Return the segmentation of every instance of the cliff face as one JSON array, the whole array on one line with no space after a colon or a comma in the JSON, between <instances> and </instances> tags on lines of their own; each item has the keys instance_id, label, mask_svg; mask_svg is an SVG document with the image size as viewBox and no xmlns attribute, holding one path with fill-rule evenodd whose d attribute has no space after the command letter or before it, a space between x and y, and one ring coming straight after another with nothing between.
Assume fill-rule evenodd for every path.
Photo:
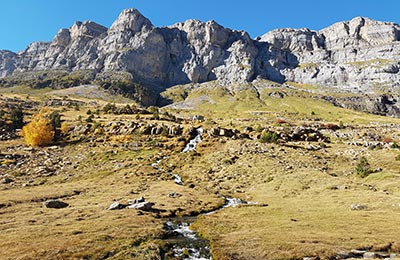
<instances>
[{"instance_id":1,"label":"cliff face","mask_svg":"<svg viewBox=\"0 0 400 260\"><path fill-rule=\"evenodd\" d=\"M347 22L340 22L317 32L306 29L295 30L291 29L275 30L262 36L261 41L269 42L277 48L287 50L297 57L298 66L294 69L281 70L287 81L291 81L312 84L343 87L361 91L371 90L375 87L385 86L390 88L399 86L400 50L400 26L393 23L380 22L361 17L357 17Z\"/></svg>"},{"instance_id":2,"label":"cliff face","mask_svg":"<svg viewBox=\"0 0 400 260\"><path fill-rule=\"evenodd\" d=\"M220 84L227 85L234 83L249 82L258 77L283 83L287 81L335 87L355 91L372 91L377 88L392 91L398 89L400 80L400 28L398 24L374 21L366 18L358 17L346 22L340 22L320 31L312 31L308 29L280 29L269 32L256 40L251 39L246 32L227 29L213 21L205 22L190 20L167 27L157 28L135 8L123 11L109 29L90 21L76 22L70 29L61 29L50 43L34 42L25 50L17 54L7 51L0 51L0 78L37 71L62 71L69 73L76 71L90 70L95 79L103 79L114 73L124 73L129 75L130 80L159 92L167 87L179 84L205 82L217 79Z\"/></svg>"}]
</instances>

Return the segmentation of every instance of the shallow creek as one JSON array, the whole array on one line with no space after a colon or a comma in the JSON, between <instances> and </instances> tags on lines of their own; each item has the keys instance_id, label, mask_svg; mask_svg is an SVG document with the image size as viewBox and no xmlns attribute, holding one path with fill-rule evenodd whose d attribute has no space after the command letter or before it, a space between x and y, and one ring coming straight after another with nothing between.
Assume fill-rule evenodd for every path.
<instances>
[{"instance_id":1,"label":"shallow creek","mask_svg":"<svg viewBox=\"0 0 400 260\"><path fill-rule=\"evenodd\" d=\"M191 216L189 217L179 217L171 218L166 222L164 224L164 228L166 232L166 235L163 240L166 241L170 249L169 256L175 259L192 260L210 260L212 259L210 247L210 242L204 238L200 236L194 231L190 229L190 225L195 222L198 216ZM240 199L223 197L225 201L224 205L217 209L207 213L202 214L205 215L209 215L228 207L235 207L244 204L253 204L253 203L244 201ZM196 145L202 141L203 128L197 128L194 136L185 147L182 152L186 152L195 151ZM185 185L179 175L171 173L174 179L174 182L179 185ZM160 162L169 157L163 157L152 164L153 168L160 170L159 165Z\"/></svg>"},{"instance_id":2,"label":"shallow creek","mask_svg":"<svg viewBox=\"0 0 400 260\"><path fill-rule=\"evenodd\" d=\"M195 222L198 216L193 216L191 217L187 217L173 218L168 221L164 224L164 228L167 232L167 235L164 239L170 246L173 257L177 257L178 259L191 260L211 260L212 258L210 248L210 242L204 238L200 236L194 231L190 229L190 225ZM203 214L204 215L209 215L228 207L235 207L239 205L246 204L250 204L247 202L239 199L233 198L225 198L225 204L220 208L216 210Z\"/></svg>"}]
</instances>

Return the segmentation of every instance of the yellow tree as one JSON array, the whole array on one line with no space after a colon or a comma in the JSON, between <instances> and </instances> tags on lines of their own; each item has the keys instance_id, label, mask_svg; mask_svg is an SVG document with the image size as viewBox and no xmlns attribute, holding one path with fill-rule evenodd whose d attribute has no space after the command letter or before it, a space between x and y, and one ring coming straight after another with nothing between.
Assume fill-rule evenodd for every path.
<instances>
[{"instance_id":1,"label":"yellow tree","mask_svg":"<svg viewBox=\"0 0 400 260\"><path fill-rule=\"evenodd\" d=\"M55 133L51 124L51 120L49 119L50 111L48 108L42 108L38 113L34 115L31 122L22 128L22 132L21 133L25 140L28 145L35 146L45 146L51 143L54 137Z\"/></svg>"}]
</instances>

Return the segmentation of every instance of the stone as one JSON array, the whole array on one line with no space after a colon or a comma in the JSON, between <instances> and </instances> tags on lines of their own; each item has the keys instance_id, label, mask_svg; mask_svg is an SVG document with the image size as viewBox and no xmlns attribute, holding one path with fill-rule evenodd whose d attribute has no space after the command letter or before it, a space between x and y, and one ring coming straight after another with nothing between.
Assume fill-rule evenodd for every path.
<instances>
[{"instance_id":1,"label":"stone","mask_svg":"<svg viewBox=\"0 0 400 260\"><path fill-rule=\"evenodd\" d=\"M122 204L118 202L113 202L108 208L108 210L117 210L125 208L127 205Z\"/></svg>"},{"instance_id":2,"label":"stone","mask_svg":"<svg viewBox=\"0 0 400 260\"><path fill-rule=\"evenodd\" d=\"M135 204L145 202L145 198L142 196L138 198L133 200L129 200L128 203L129 204Z\"/></svg>"},{"instance_id":3,"label":"stone","mask_svg":"<svg viewBox=\"0 0 400 260\"><path fill-rule=\"evenodd\" d=\"M184 184L181 177L180 176L176 174L172 174L172 175L174 178L174 182L179 185L184 185Z\"/></svg>"},{"instance_id":4,"label":"stone","mask_svg":"<svg viewBox=\"0 0 400 260\"><path fill-rule=\"evenodd\" d=\"M361 210L365 210L369 208L365 205L357 204L352 204L351 206L351 210L358 210L356 211Z\"/></svg>"},{"instance_id":5,"label":"stone","mask_svg":"<svg viewBox=\"0 0 400 260\"><path fill-rule=\"evenodd\" d=\"M394 94L387 98L383 97L378 93L373 96L364 98L353 107L359 110L400 117L400 110L398 89L400 80L400 26L394 23L376 21L363 17L356 17L349 21L339 22L319 31L307 29L279 29L269 32L254 40L246 32L225 28L214 21L204 22L192 19L169 26L160 28L156 27L136 9L123 10L109 29L92 21L76 22L69 28L61 29L51 42L34 42L21 52L0 51L0 77L5 85L12 84L17 77L24 80L45 80L48 74L56 73L61 77L76 71L85 71L82 82L126 80L139 84L149 91L137 97L142 104L155 105L159 91L178 84L199 83L214 81L234 92L240 84L266 79L280 83L289 82L324 86L353 93L366 93L373 92L376 86L385 86ZM123 88L113 87L107 89L112 93L126 94ZM273 98L285 98L285 92L278 91L270 93ZM345 98L334 101L337 105L346 106Z\"/></svg>"},{"instance_id":6,"label":"stone","mask_svg":"<svg viewBox=\"0 0 400 260\"><path fill-rule=\"evenodd\" d=\"M138 203L132 204L126 207L130 209L135 209L144 211L148 211L152 210L152 207L156 204L149 202L142 202Z\"/></svg>"},{"instance_id":7,"label":"stone","mask_svg":"<svg viewBox=\"0 0 400 260\"><path fill-rule=\"evenodd\" d=\"M58 209L65 208L69 206L69 204L61 201L59 200L48 200L43 203L43 205L47 208L51 208Z\"/></svg>"},{"instance_id":8,"label":"stone","mask_svg":"<svg viewBox=\"0 0 400 260\"><path fill-rule=\"evenodd\" d=\"M14 182L14 180L8 177L6 177L2 179L2 183L5 184L9 184Z\"/></svg>"},{"instance_id":9,"label":"stone","mask_svg":"<svg viewBox=\"0 0 400 260\"><path fill-rule=\"evenodd\" d=\"M175 198L183 196L182 195L178 193L174 192L172 192L168 194L169 199L170 198Z\"/></svg>"}]
</instances>

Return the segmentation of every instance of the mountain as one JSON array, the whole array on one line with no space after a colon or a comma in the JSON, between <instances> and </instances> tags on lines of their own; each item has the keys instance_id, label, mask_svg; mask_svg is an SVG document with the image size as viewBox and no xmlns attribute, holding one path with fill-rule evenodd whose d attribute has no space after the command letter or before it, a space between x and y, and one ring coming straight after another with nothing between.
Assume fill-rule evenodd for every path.
<instances>
[{"instance_id":1,"label":"mountain","mask_svg":"<svg viewBox=\"0 0 400 260\"><path fill-rule=\"evenodd\" d=\"M94 82L113 92L124 93L136 98L144 104L154 104L160 92L174 85L192 83L200 83L216 80L221 86L247 82L251 82L256 79L266 79L280 83L291 82L327 87L339 91L347 91L355 93L369 93L388 94L385 100L397 103L400 75L400 26L394 23L380 22L358 16L350 21L337 23L320 31L314 31L307 29L277 29L253 40L246 32L225 28L214 21L203 22L195 20L189 20L166 27L157 28L136 9L127 9L122 12L109 29L90 21L75 23L70 29L61 29L51 42L34 42L21 52L0 51L0 85L5 86L24 83L36 87L45 87L62 88Z\"/></svg>"}]
</instances>

